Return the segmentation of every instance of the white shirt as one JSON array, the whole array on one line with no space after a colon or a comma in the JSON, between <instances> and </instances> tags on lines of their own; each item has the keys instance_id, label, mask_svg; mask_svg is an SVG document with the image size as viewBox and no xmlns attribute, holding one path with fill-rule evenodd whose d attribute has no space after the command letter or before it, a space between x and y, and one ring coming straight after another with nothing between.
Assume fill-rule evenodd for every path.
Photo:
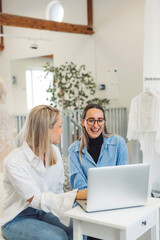
<instances>
[{"instance_id":1,"label":"white shirt","mask_svg":"<svg viewBox=\"0 0 160 240\"><path fill-rule=\"evenodd\" d=\"M127 136L128 140L134 139L138 139L140 143L141 147L141 150L146 153L160 153L160 101L160 97L155 93L151 91L147 91L139 95L132 100L131 105L129 119Z\"/></svg>"},{"instance_id":2,"label":"white shirt","mask_svg":"<svg viewBox=\"0 0 160 240\"><path fill-rule=\"evenodd\" d=\"M18 148L11 152L4 162L4 206L2 211L2 215L0 220L0 224L2 225L8 222L29 206L38 209L43 210L46 212L51 212L58 217L59 217L60 221L66 225L69 225L69 219L63 216L64 211L72 208L76 195L77 190L65 193L63 193L64 171L62 160L58 147L52 145L57 156L57 163L51 166L46 165L46 167L44 167L43 161L38 158L33 152L25 141L22 146ZM34 197L31 203L27 202L33 195Z\"/></svg>"}]
</instances>

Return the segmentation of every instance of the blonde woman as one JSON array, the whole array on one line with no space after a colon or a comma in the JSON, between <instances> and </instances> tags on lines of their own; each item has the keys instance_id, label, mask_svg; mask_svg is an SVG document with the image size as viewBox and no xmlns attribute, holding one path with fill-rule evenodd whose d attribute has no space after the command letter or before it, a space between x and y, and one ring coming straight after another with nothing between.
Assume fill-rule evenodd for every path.
<instances>
[{"instance_id":1,"label":"blonde woman","mask_svg":"<svg viewBox=\"0 0 160 240\"><path fill-rule=\"evenodd\" d=\"M61 156L58 147L53 144L59 144L62 131L62 119L58 110L50 106L44 105L39 105L31 110L25 123L24 130L24 141L22 146L12 151L5 160L4 165L4 181L5 201L1 218L0 220L2 232L6 240L29 240L33 239L42 240L62 240L73 239L72 224L69 227L69 221L63 215L64 211L70 209L72 206L76 196L77 190L65 193L63 193L64 171Z\"/></svg>"}]
</instances>

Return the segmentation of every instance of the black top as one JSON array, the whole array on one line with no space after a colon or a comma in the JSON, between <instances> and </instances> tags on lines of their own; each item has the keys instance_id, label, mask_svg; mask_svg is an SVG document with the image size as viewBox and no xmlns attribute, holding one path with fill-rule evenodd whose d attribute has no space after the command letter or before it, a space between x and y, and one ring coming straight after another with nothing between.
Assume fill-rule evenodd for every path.
<instances>
[{"instance_id":1,"label":"black top","mask_svg":"<svg viewBox=\"0 0 160 240\"><path fill-rule=\"evenodd\" d=\"M93 138L89 138L88 149L89 154L91 155L95 162L96 164L97 162L100 154L102 143L103 145L103 139L102 132L99 137L92 139Z\"/></svg>"}]
</instances>

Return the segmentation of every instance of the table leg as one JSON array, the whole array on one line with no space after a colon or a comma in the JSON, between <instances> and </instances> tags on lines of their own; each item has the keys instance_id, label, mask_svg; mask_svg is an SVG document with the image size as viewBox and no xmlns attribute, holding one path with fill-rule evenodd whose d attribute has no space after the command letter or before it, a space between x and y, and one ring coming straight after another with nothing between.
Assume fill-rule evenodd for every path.
<instances>
[{"instance_id":1,"label":"table leg","mask_svg":"<svg viewBox=\"0 0 160 240\"><path fill-rule=\"evenodd\" d=\"M120 240L128 240L127 237L127 235L126 230L120 230Z\"/></svg>"},{"instance_id":2,"label":"table leg","mask_svg":"<svg viewBox=\"0 0 160 240\"><path fill-rule=\"evenodd\" d=\"M159 209L157 209L156 212L156 223L151 229L151 240L159 240Z\"/></svg>"},{"instance_id":3,"label":"table leg","mask_svg":"<svg viewBox=\"0 0 160 240\"><path fill-rule=\"evenodd\" d=\"M73 220L73 234L74 240L83 240L83 235L81 229L81 221L74 219Z\"/></svg>"}]
</instances>

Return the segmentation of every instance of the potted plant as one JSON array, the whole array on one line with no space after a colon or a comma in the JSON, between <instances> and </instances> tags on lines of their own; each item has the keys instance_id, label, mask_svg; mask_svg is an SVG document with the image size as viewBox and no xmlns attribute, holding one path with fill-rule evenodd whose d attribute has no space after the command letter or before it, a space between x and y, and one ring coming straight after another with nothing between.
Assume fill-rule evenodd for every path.
<instances>
[{"instance_id":1,"label":"potted plant","mask_svg":"<svg viewBox=\"0 0 160 240\"><path fill-rule=\"evenodd\" d=\"M86 104L91 103L95 103L99 104L103 107L105 107L107 103L108 104L109 104L109 100L105 98L103 99L95 98L91 98L95 95L96 85L92 76L91 73L86 71L86 69L85 65L80 65L82 66L78 67L72 62L68 63L69 62L64 62L66 63L59 66L60 67L51 66L47 63L44 67L44 71L46 72L46 78L48 74L48 73L52 72L53 74L53 78L47 90L47 92L51 93L51 97L49 100L51 105L55 107L57 107L61 110L79 110L83 109Z\"/></svg>"}]
</instances>

